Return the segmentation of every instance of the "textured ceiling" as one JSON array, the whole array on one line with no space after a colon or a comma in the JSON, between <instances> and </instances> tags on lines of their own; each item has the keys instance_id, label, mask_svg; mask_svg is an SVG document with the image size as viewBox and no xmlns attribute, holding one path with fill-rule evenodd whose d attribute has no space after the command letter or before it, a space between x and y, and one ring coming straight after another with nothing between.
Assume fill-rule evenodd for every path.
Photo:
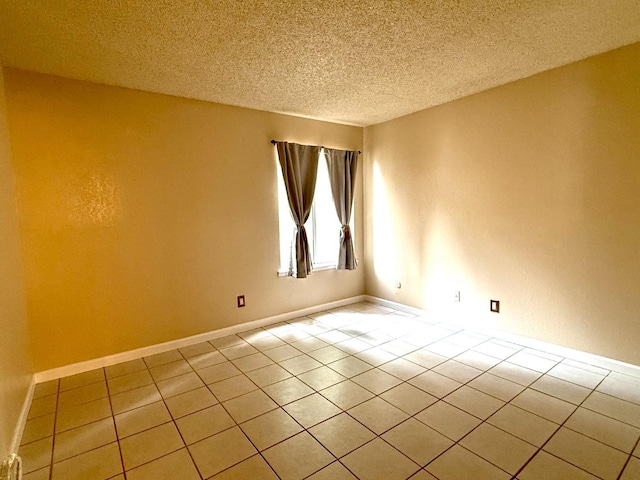
<instances>
[{"instance_id":1,"label":"textured ceiling","mask_svg":"<svg viewBox=\"0 0 640 480\"><path fill-rule=\"evenodd\" d=\"M422 0L281 1L209 0L0 0L0 60L3 65L66 77L228 104L358 125L373 124L414 112L640 40L640 0Z\"/></svg>"}]
</instances>

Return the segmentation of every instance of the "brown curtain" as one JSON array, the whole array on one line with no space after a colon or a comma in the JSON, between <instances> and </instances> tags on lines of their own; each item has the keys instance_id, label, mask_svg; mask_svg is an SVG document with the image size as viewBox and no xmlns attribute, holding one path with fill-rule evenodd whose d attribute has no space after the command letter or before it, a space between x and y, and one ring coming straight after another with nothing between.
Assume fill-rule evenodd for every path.
<instances>
[{"instance_id":1,"label":"brown curtain","mask_svg":"<svg viewBox=\"0 0 640 480\"><path fill-rule=\"evenodd\" d=\"M352 211L357 165L358 152L324 148L328 168L332 194L337 215L341 224L341 231L337 269L346 270L354 270L357 265L349 223Z\"/></svg>"},{"instance_id":2,"label":"brown curtain","mask_svg":"<svg viewBox=\"0 0 640 480\"><path fill-rule=\"evenodd\" d=\"M303 145L285 142L276 142L277 150L291 213L296 226L294 243L295 247L295 261L291 261L291 268L289 274L298 278L305 278L312 271L312 261L305 228L304 226L309 216L315 191L317 169L320 147Z\"/></svg>"}]
</instances>

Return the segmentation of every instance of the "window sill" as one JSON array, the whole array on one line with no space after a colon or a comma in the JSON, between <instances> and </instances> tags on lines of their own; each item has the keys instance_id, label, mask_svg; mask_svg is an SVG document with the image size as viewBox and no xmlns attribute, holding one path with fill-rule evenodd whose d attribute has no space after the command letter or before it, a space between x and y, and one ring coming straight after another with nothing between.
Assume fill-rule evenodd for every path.
<instances>
[{"instance_id":1,"label":"window sill","mask_svg":"<svg viewBox=\"0 0 640 480\"><path fill-rule=\"evenodd\" d=\"M313 272L325 270L335 270L337 266L335 264L333 265L324 265L314 266L313 268ZM286 277L290 276L288 271L278 271L277 274L278 277Z\"/></svg>"}]
</instances>

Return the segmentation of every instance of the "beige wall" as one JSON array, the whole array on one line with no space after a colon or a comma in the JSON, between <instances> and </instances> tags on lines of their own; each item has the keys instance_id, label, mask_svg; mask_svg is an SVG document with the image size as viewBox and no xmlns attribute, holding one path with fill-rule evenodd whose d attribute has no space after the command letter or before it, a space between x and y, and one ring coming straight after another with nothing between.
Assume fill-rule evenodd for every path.
<instances>
[{"instance_id":1,"label":"beige wall","mask_svg":"<svg viewBox=\"0 0 640 480\"><path fill-rule=\"evenodd\" d=\"M20 256L14 182L15 178L11 163L11 153L7 125L2 71L0 67L0 333L0 419L0 461L9 453L12 438L31 379L31 368L28 358L27 320L23 274Z\"/></svg>"},{"instance_id":2,"label":"beige wall","mask_svg":"<svg viewBox=\"0 0 640 480\"><path fill-rule=\"evenodd\" d=\"M640 44L636 44L431 109L365 129L365 185L366 291L370 294L455 317L463 312L474 325L487 325L640 365L640 112ZM501 300L501 314L489 314L489 299ZM462 304L453 304L453 291L462 291ZM402 289L394 289L395 281L402 281Z\"/></svg>"},{"instance_id":3,"label":"beige wall","mask_svg":"<svg viewBox=\"0 0 640 480\"><path fill-rule=\"evenodd\" d=\"M271 138L346 148L362 148L362 129L299 118L93 84L7 69L5 73L9 121L13 145L33 361L38 371L179 338L364 293L364 272L317 271L305 281L278 277L277 163ZM356 209L356 236L362 237L362 201L359 192ZM236 309L236 295L246 294L247 308Z\"/></svg>"}]
</instances>

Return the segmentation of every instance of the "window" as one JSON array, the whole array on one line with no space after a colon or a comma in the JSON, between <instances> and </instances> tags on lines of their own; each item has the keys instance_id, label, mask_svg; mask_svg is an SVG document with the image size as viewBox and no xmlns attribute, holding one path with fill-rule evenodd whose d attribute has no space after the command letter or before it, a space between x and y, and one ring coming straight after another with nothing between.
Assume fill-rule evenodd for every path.
<instances>
[{"instance_id":1,"label":"window","mask_svg":"<svg viewBox=\"0 0 640 480\"><path fill-rule=\"evenodd\" d=\"M308 220L305 225L314 269L335 268L337 264L341 225L336 214L324 152L321 150L318 167L315 192L311 212ZM280 259L279 274L286 275L289 271L294 238L295 224L291 216L286 191L279 165L278 167L278 197L279 219ZM352 214L350 225L353 233L354 214Z\"/></svg>"}]
</instances>

